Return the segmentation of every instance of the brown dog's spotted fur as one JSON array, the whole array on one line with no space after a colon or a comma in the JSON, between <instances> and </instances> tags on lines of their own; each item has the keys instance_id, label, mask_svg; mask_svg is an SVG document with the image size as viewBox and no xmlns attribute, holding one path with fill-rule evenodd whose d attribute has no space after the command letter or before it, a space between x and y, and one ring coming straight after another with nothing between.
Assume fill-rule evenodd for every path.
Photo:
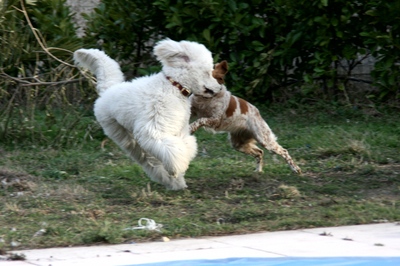
<instances>
[{"instance_id":1,"label":"brown dog's spotted fur","mask_svg":"<svg viewBox=\"0 0 400 266\"><path fill-rule=\"evenodd\" d=\"M258 109L254 106L241 98L234 96L223 86L223 90L210 99L195 95L191 96L191 105L192 116L196 116L198 119L189 125L192 133L201 127L205 127L205 129L214 132L228 132L232 146L239 151L252 156L256 158L257 164L256 171L262 172L263 156L263 150L256 145L257 141L265 148L283 157L294 172L301 174L301 169L294 163L287 150L280 146L276 140L276 137L261 116ZM213 75L220 84L224 84L224 79L225 75L228 71L228 65L225 60L220 63L216 64Z\"/></svg>"}]
</instances>

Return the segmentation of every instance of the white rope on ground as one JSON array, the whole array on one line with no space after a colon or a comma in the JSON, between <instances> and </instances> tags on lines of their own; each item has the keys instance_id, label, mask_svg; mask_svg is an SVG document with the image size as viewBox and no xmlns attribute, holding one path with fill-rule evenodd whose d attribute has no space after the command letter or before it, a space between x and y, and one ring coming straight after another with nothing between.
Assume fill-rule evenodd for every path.
<instances>
[{"instance_id":1,"label":"white rope on ground","mask_svg":"<svg viewBox=\"0 0 400 266\"><path fill-rule=\"evenodd\" d=\"M138 226L136 227L125 228L124 230L139 230L141 229L161 232L161 228L164 226L161 224L157 224L154 220L146 218L140 218L138 221ZM146 223L142 224L142 221L146 221Z\"/></svg>"}]
</instances>

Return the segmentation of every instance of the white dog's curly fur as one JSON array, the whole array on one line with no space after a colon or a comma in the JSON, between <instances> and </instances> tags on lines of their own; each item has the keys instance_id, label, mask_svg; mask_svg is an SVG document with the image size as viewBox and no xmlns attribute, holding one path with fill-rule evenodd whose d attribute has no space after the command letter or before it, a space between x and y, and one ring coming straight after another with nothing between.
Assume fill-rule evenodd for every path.
<instances>
[{"instance_id":1,"label":"white dog's curly fur","mask_svg":"<svg viewBox=\"0 0 400 266\"><path fill-rule=\"evenodd\" d=\"M102 127L106 135L114 141L136 161L140 164L153 181L160 183L173 190L183 189L187 187L184 176L190 162L195 156L197 152L197 145L195 137L190 135L189 127L190 109L190 102L186 94L180 91L182 87L190 89L193 94L210 97L221 90L221 85L212 77L213 61L211 53L205 46L194 42L185 41L177 42L169 39L165 39L157 43L154 49L154 53L163 66L160 73L135 79L129 82L125 82L119 64L109 57L103 52L96 49L79 49L73 54L76 64L89 69L97 78L97 90L100 96L96 101L94 108L96 118Z\"/></svg>"}]
</instances>

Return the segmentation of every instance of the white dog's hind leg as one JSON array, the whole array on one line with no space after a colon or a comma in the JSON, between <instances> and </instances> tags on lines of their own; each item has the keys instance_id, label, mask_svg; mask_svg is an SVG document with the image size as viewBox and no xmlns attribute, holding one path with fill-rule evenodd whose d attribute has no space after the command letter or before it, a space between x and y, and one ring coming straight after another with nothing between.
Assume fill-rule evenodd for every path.
<instances>
[{"instance_id":1,"label":"white dog's hind leg","mask_svg":"<svg viewBox=\"0 0 400 266\"><path fill-rule=\"evenodd\" d=\"M187 188L187 186L184 177L184 173L179 174L176 178L170 176L161 163L157 164L159 165L154 165L146 164L142 165L143 169L150 178L152 180L163 185L168 189L173 190L178 190Z\"/></svg>"},{"instance_id":2,"label":"white dog's hind leg","mask_svg":"<svg viewBox=\"0 0 400 266\"><path fill-rule=\"evenodd\" d=\"M188 169L190 161L192 160L197 152L197 146L196 141L194 137L189 135L183 139L181 137L171 136L166 137L159 139L155 139L146 134L140 134L140 136L147 135L144 137L138 138L138 142L142 148L162 162L165 168L169 174L177 178L178 178L180 173L184 173Z\"/></svg>"},{"instance_id":3,"label":"white dog's hind leg","mask_svg":"<svg viewBox=\"0 0 400 266\"><path fill-rule=\"evenodd\" d=\"M135 161L142 166L143 169L150 178L150 179L163 185L172 190L176 190L183 189L187 187L184 179L183 174L178 176L178 178L171 177L169 173L165 169L161 162L144 151L140 146L134 139L133 135L116 121L112 119L100 121L106 135L110 138Z\"/></svg>"}]
</instances>

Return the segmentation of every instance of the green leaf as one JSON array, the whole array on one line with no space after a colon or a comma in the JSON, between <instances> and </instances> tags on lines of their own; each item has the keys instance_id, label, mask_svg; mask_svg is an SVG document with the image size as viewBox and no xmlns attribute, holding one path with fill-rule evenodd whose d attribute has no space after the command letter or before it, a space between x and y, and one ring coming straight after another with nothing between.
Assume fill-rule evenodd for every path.
<instances>
[{"instance_id":1,"label":"green leaf","mask_svg":"<svg viewBox=\"0 0 400 266\"><path fill-rule=\"evenodd\" d=\"M26 4L31 5L36 5L37 0L27 0L26 3Z\"/></svg>"},{"instance_id":2,"label":"green leaf","mask_svg":"<svg viewBox=\"0 0 400 266\"><path fill-rule=\"evenodd\" d=\"M396 75L393 75L393 74L389 76L388 80L388 84L391 86L395 85L395 83Z\"/></svg>"},{"instance_id":3,"label":"green leaf","mask_svg":"<svg viewBox=\"0 0 400 266\"><path fill-rule=\"evenodd\" d=\"M394 57L390 57L392 58L388 58L384 63L384 67L385 69L389 69L394 65L395 59Z\"/></svg>"},{"instance_id":4,"label":"green leaf","mask_svg":"<svg viewBox=\"0 0 400 266\"><path fill-rule=\"evenodd\" d=\"M306 83L311 83L312 81L312 77L310 75L306 74L302 76L304 77L303 78Z\"/></svg>"},{"instance_id":5,"label":"green leaf","mask_svg":"<svg viewBox=\"0 0 400 266\"><path fill-rule=\"evenodd\" d=\"M209 29L205 29L204 31L203 29L203 36L209 43L211 38L210 35L210 30Z\"/></svg>"},{"instance_id":6,"label":"green leaf","mask_svg":"<svg viewBox=\"0 0 400 266\"><path fill-rule=\"evenodd\" d=\"M392 38L388 35L378 35L380 36L376 36L376 38L381 39L390 39Z\"/></svg>"},{"instance_id":7,"label":"green leaf","mask_svg":"<svg viewBox=\"0 0 400 266\"><path fill-rule=\"evenodd\" d=\"M314 68L314 72L315 72L319 74L323 73L324 71L325 73L325 70L321 68L317 67Z\"/></svg>"},{"instance_id":8,"label":"green leaf","mask_svg":"<svg viewBox=\"0 0 400 266\"><path fill-rule=\"evenodd\" d=\"M237 9L236 1L231 0L226 2L228 2L228 4L229 8L234 11L238 10Z\"/></svg>"},{"instance_id":9,"label":"green leaf","mask_svg":"<svg viewBox=\"0 0 400 266\"><path fill-rule=\"evenodd\" d=\"M172 28L177 26L178 25L174 22L171 22L169 23L165 26L167 29Z\"/></svg>"},{"instance_id":10,"label":"green leaf","mask_svg":"<svg viewBox=\"0 0 400 266\"><path fill-rule=\"evenodd\" d=\"M365 12L366 15L373 16L377 16L376 10L369 10Z\"/></svg>"},{"instance_id":11,"label":"green leaf","mask_svg":"<svg viewBox=\"0 0 400 266\"><path fill-rule=\"evenodd\" d=\"M320 16L316 17L315 16L314 21L320 23L324 21L324 18Z\"/></svg>"},{"instance_id":12,"label":"green leaf","mask_svg":"<svg viewBox=\"0 0 400 266\"><path fill-rule=\"evenodd\" d=\"M338 24L338 19L336 18L332 18L331 23L332 25L336 27Z\"/></svg>"},{"instance_id":13,"label":"green leaf","mask_svg":"<svg viewBox=\"0 0 400 266\"><path fill-rule=\"evenodd\" d=\"M264 44L259 41L252 41L252 45L255 46L264 47Z\"/></svg>"},{"instance_id":14,"label":"green leaf","mask_svg":"<svg viewBox=\"0 0 400 266\"><path fill-rule=\"evenodd\" d=\"M282 56L280 55L284 54L284 50L276 50L273 52L273 56L275 57Z\"/></svg>"},{"instance_id":15,"label":"green leaf","mask_svg":"<svg viewBox=\"0 0 400 266\"><path fill-rule=\"evenodd\" d=\"M291 43L292 45L299 40L299 39L302 35L302 32L298 32L294 34L292 38Z\"/></svg>"}]
</instances>

